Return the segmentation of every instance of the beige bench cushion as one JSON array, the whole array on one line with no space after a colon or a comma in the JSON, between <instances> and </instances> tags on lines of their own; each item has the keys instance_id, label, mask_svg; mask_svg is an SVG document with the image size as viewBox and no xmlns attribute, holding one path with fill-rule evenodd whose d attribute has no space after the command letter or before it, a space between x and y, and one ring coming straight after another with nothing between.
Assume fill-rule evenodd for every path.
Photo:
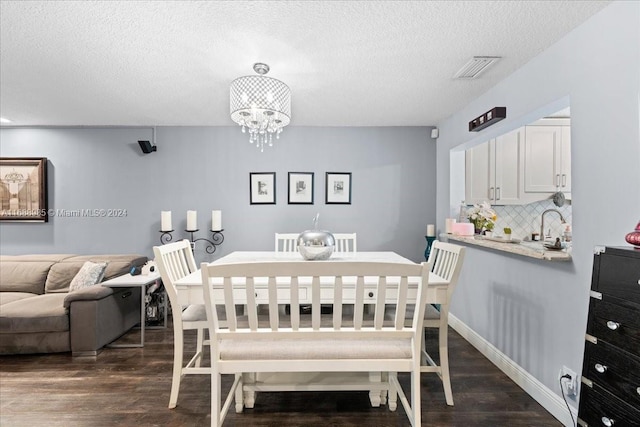
<instances>
[{"instance_id":1,"label":"beige bench cushion","mask_svg":"<svg viewBox=\"0 0 640 427\"><path fill-rule=\"evenodd\" d=\"M222 340L219 344L221 360L292 360L307 359L311 360L332 359L411 359L411 339L385 339L373 338L371 339L310 339L288 340Z\"/></svg>"}]
</instances>

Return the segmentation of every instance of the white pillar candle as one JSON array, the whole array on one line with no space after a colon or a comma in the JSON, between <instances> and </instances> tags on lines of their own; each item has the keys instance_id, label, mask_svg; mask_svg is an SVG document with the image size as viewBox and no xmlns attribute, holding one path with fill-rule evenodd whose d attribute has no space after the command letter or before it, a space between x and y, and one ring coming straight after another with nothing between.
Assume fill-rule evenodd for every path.
<instances>
[{"instance_id":1,"label":"white pillar candle","mask_svg":"<svg viewBox=\"0 0 640 427\"><path fill-rule=\"evenodd\" d=\"M187 212L187 229L188 231L192 231L197 229L197 211L190 210L188 211Z\"/></svg>"},{"instance_id":2,"label":"white pillar candle","mask_svg":"<svg viewBox=\"0 0 640 427\"><path fill-rule=\"evenodd\" d=\"M172 224L171 211L161 211L161 231L165 232L166 231L173 231Z\"/></svg>"},{"instance_id":3,"label":"white pillar candle","mask_svg":"<svg viewBox=\"0 0 640 427\"><path fill-rule=\"evenodd\" d=\"M427 227L427 234L425 234L429 237L431 237L435 236L435 225L433 224L428 224Z\"/></svg>"},{"instance_id":4,"label":"white pillar candle","mask_svg":"<svg viewBox=\"0 0 640 427\"><path fill-rule=\"evenodd\" d=\"M214 231L218 231L222 230L221 221L221 211L219 210L213 210L212 213L212 226L211 230Z\"/></svg>"},{"instance_id":5,"label":"white pillar candle","mask_svg":"<svg viewBox=\"0 0 640 427\"><path fill-rule=\"evenodd\" d=\"M457 223L456 222L456 219L452 218L448 218L446 219L445 230L447 234L452 234L453 232L453 224Z\"/></svg>"}]
</instances>

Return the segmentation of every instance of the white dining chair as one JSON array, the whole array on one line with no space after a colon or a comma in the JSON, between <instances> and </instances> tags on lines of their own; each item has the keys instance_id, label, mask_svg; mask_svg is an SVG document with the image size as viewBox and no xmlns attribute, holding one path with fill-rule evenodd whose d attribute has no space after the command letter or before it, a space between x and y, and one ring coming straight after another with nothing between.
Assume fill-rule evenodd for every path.
<instances>
[{"instance_id":1,"label":"white dining chair","mask_svg":"<svg viewBox=\"0 0 640 427\"><path fill-rule=\"evenodd\" d=\"M161 246L153 246L155 261L157 265L172 308L172 312L174 336L174 358L171 390L169 404L169 408L176 407L182 377L187 374L205 374L210 375L211 369L207 367L201 367L201 362L203 355L204 345L209 343L204 338L204 331L208 328L205 305L190 305L183 309L178 300L178 295L174 283L178 279L182 278L197 270L191 247L190 241L186 239L176 242ZM186 365L183 365L184 355L184 330L197 330L197 341L195 353Z\"/></svg>"},{"instance_id":2,"label":"white dining chair","mask_svg":"<svg viewBox=\"0 0 640 427\"><path fill-rule=\"evenodd\" d=\"M421 367L421 372L436 373L442 381L447 405L454 406L451 387L448 352L448 322L450 302L458 280L465 254L465 247L436 240L432 245L428 261L432 268L432 272L448 281L446 302L440 305L439 310L430 304L426 305L423 328L437 328L439 333L438 345L440 365L436 364L432 357L426 352L424 334L422 334L422 348L423 356L426 360L426 364Z\"/></svg>"},{"instance_id":3,"label":"white dining chair","mask_svg":"<svg viewBox=\"0 0 640 427\"><path fill-rule=\"evenodd\" d=\"M446 300L438 309L431 304L427 304L424 311L423 328L438 328L438 352L440 364L438 365L426 350L424 330L421 336L422 359L420 372L431 373L436 373L442 381L447 405L453 406L453 401L449 367L448 348L448 322L450 302L458 280L464 258L465 248L461 246L434 240L428 262L432 266L431 271L448 282ZM395 318L395 306L389 306L384 317L388 320ZM408 310L414 310L411 306Z\"/></svg>"},{"instance_id":4,"label":"white dining chair","mask_svg":"<svg viewBox=\"0 0 640 427\"><path fill-rule=\"evenodd\" d=\"M333 233L335 241L335 252L340 252L353 253L357 252L357 237L356 233Z\"/></svg>"},{"instance_id":5,"label":"white dining chair","mask_svg":"<svg viewBox=\"0 0 640 427\"><path fill-rule=\"evenodd\" d=\"M298 249L297 239L300 233L275 233L275 252L296 252Z\"/></svg>"}]
</instances>

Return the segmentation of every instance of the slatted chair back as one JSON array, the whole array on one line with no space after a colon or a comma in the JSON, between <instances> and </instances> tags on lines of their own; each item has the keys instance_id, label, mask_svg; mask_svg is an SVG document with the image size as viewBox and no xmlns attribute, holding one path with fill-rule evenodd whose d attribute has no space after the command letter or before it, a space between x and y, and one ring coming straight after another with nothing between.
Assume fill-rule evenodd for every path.
<instances>
[{"instance_id":1,"label":"slatted chair back","mask_svg":"<svg viewBox=\"0 0 640 427\"><path fill-rule=\"evenodd\" d=\"M334 233L335 243L336 243L335 252L340 252L353 253L357 252L357 237L356 233Z\"/></svg>"},{"instance_id":2,"label":"slatted chair back","mask_svg":"<svg viewBox=\"0 0 640 427\"><path fill-rule=\"evenodd\" d=\"M458 281L459 276L462 266L465 253L464 247L436 240L433 242L428 262L432 265L432 272L448 281L449 285L447 290L449 299L453 293Z\"/></svg>"},{"instance_id":3,"label":"slatted chair back","mask_svg":"<svg viewBox=\"0 0 640 427\"><path fill-rule=\"evenodd\" d=\"M156 262L172 307L174 312L181 309L179 304L177 292L174 284L177 280L182 278L197 270L197 266L191 248L191 244L189 240L185 239L180 241L160 246L156 246L153 248Z\"/></svg>"},{"instance_id":4,"label":"slatted chair back","mask_svg":"<svg viewBox=\"0 0 640 427\"><path fill-rule=\"evenodd\" d=\"M212 425L221 425L234 392L237 400L243 395L236 390L242 379L238 376L221 411L219 375L228 373L255 372L389 372L393 386L388 392L398 394L413 425L420 426L420 345L430 268L430 264L352 262L275 262L201 265L203 290L212 342L212 396ZM410 279L422 283L412 289L419 312L407 326L407 299ZM412 372L411 404L406 398L395 376L395 372ZM385 303L392 300L397 307L395 319L384 323ZM213 307L224 305L227 322L222 326ZM310 320L300 313L300 303L311 305ZM291 304L290 316L284 316L277 307L282 304ZM323 316L320 309L325 305L332 305L332 314ZM246 305L246 316L237 315L236 305ZM354 303L353 312L343 313L343 304ZM373 305L373 318L368 318L365 305Z\"/></svg>"},{"instance_id":5,"label":"slatted chair back","mask_svg":"<svg viewBox=\"0 0 640 427\"><path fill-rule=\"evenodd\" d=\"M298 248L297 238L299 235L299 233L275 233L275 252L297 252Z\"/></svg>"}]
</instances>

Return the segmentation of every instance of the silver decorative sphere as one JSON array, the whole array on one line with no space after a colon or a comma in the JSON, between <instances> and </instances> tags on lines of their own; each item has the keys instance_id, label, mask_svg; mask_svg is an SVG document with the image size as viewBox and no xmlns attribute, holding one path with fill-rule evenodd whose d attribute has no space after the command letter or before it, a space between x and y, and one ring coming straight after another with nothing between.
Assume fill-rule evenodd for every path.
<instances>
[{"instance_id":1,"label":"silver decorative sphere","mask_svg":"<svg viewBox=\"0 0 640 427\"><path fill-rule=\"evenodd\" d=\"M329 258L333 252L335 247L335 238L330 232L322 230L307 230L299 234L297 239L298 245L298 250L305 260L325 260Z\"/></svg>"}]
</instances>

